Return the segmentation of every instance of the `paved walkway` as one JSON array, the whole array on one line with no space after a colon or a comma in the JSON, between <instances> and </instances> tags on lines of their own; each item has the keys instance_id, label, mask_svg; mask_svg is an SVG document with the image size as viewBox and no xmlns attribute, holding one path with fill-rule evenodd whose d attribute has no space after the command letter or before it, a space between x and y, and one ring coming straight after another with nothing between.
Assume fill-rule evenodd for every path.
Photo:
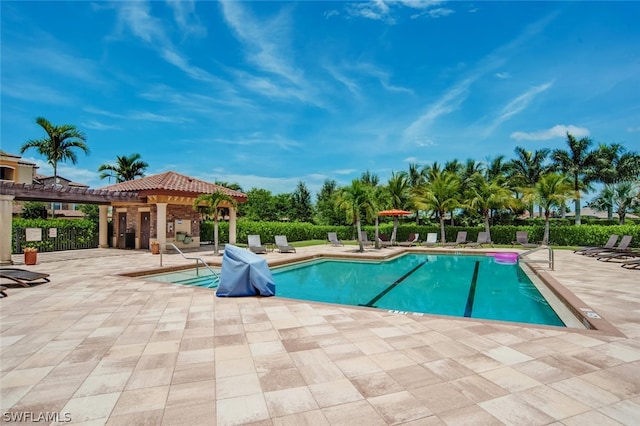
<instances>
[{"instance_id":1,"label":"paved walkway","mask_svg":"<svg viewBox=\"0 0 640 426\"><path fill-rule=\"evenodd\" d=\"M87 425L242 425L499 425L607 425L640 424L640 273L564 251L556 251L556 269L549 273L625 335L432 316L403 315L382 311L272 298L216 298L212 290L165 284L117 274L160 267L193 264L176 254L153 255L148 252L98 249L63 253L40 253L38 265L14 267L49 273L52 282L29 288L9 287L9 297L0 299L0 422L58 414L60 419ZM297 255L270 253L265 256L272 263L322 252L352 254L355 246L299 248ZM212 264L221 260L209 252L198 253ZM395 248L381 251L367 250L368 255L388 254Z\"/></svg>"}]
</instances>

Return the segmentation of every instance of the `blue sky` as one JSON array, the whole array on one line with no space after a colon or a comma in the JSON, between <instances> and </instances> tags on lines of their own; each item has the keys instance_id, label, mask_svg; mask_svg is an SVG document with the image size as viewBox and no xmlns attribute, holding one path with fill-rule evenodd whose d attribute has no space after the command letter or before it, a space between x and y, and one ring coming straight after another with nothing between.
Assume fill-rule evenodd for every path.
<instances>
[{"instance_id":1,"label":"blue sky","mask_svg":"<svg viewBox=\"0 0 640 426\"><path fill-rule=\"evenodd\" d=\"M440 2L436 1L316 2L202 2L180 1L57 2L1 1L1 150L16 154L26 140L45 136L34 118L43 116L55 124L73 124L86 133L91 154L79 154L78 164L60 163L59 175L98 188L109 183L98 176L97 168L121 155L141 154L150 175L171 170L205 180L237 182L246 190L257 187L277 193L292 192L300 179L315 193L328 177L343 186L369 169L385 182L393 171L407 170L410 163L426 164L471 158L482 161L501 154L512 159L515 146L533 149L566 147L565 133L590 137L597 143L620 143L630 150L640 151L640 2ZM26 151L24 158L39 163L42 175L53 171L35 151Z\"/></svg>"}]
</instances>

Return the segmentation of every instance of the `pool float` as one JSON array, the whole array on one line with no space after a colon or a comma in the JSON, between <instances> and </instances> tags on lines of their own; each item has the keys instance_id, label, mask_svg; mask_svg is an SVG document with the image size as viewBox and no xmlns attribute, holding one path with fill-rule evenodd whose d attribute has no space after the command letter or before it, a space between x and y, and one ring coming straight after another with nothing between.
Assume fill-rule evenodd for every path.
<instances>
[{"instance_id":1,"label":"pool float","mask_svg":"<svg viewBox=\"0 0 640 426\"><path fill-rule=\"evenodd\" d=\"M495 262L501 264L515 264L518 262L518 258L519 254L516 252L500 252L496 253L492 253L486 254L495 258Z\"/></svg>"}]
</instances>

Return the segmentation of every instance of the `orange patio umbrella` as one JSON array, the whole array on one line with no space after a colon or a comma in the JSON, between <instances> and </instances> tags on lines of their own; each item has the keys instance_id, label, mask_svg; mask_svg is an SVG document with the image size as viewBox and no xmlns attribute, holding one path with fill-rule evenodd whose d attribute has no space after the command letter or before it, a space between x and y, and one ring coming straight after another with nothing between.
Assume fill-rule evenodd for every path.
<instances>
[{"instance_id":1,"label":"orange patio umbrella","mask_svg":"<svg viewBox=\"0 0 640 426\"><path fill-rule=\"evenodd\" d=\"M394 217L394 233L391 238L392 242L396 240L395 230L397 226L397 218L400 216L404 216L412 214L412 212L404 210L396 209L391 209L389 210L383 210L378 213L379 216L383 216ZM378 221L376 217L376 245L378 238Z\"/></svg>"}]
</instances>

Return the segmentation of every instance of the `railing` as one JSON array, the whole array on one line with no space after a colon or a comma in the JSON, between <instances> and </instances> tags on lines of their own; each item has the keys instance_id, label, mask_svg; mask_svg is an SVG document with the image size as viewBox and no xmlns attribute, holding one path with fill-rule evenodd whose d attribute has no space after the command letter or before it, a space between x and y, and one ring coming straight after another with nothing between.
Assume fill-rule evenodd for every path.
<instances>
[{"instance_id":1,"label":"railing","mask_svg":"<svg viewBox=\"0 0 640 426\"><path fill-rule=\"evenodd\" d=\"M549 246L540 246L524 252L519 254L518 257L519 260L526 263L546 263L547 261L542 259L537 260L529 259L523 259L523 256L525 256L541 250L547 249L549 255L548 262L550 270L554 270L554 254L553 249Z\"/></svg>"},{"instance_id":2,"label":"railing","mask_svg":"<svg viewBox=\"0 0 640 426\"><path fill-rule=\"evenodd\" d=\"M196 260L196 275L199 276L199 267L200 261L203 266L211 272L214 278L214 280L219 282L220 278L219 274L213 269L200 257L187 257L175 244L171 243L166 243L165 246L170 246L180 254L184 258L188 260ZM160 266L162 266L162 261L163 249L160 252Z\"/></svg>"}]
</instances>

